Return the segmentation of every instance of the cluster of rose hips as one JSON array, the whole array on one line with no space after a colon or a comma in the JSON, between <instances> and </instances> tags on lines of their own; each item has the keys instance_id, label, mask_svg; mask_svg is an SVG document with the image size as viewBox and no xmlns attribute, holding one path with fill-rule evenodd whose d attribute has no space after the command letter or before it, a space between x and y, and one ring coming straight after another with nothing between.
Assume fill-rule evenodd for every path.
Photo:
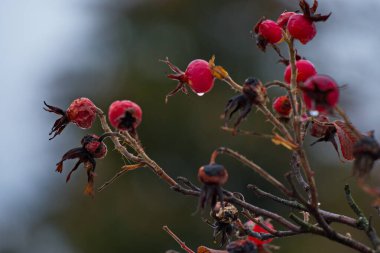
<instances>
[{"instance_id":1,"label":"cluster of rose hips","mask_svg":"<svg viewBox=\"0 0 380 253\"><path fill-rule=\"evenodd\" d=\"M316 0L311 8L305 1L301 0L300 5L302 13L296 12L286 12L282 13L276 22L268 19L262 18L257 24L254 29L257 40L257 45L264 50L268 44L273 45L283 42L285 38L288 40L298 39L303 45L312 40L316 34L315 22L327 20L330 14L326 15L316 14L317 6ZM337 105L339 97L339 88L335 81L329 76L318 74L314 65L310 61L297 57L296 66L297 76L296 74L297 89L301 91L306 108L314 115L321 113L328 113ZM177 87L167 95L166 99L180 91L188 93L187 86L196 94L202 95L210 91L214 85L215 78L217 77L213 71L211 63L201 59L193 60L189 64L184 72L166 59L164 62L175 72L167 77L178 81ZM230 120L233 115L239 111L240 113L234 124L235 129L247 116L254 105L264 105L267 101L267 92L260 80L251 77L245 81L241 94L235 96L230 99L226 106L224 115L226 120ZM292 112L291 102L288 96L282 96L275 99L273 103L273 109L281 120L288 120ZM289 64L284 71L284 81L289 84L291 81L291 67Z\"/></svg>"},{"instance_id":2,"label":"cluster of rose hips","mask_svg":"<svg viewBox=\"0 0 380 253\"><path fill-rule=\"evenodd\" d=\"M63 169L63 161L70 159L78 159L77 162L69 173L66 179L66 183L70 180L71 174L78 169L79 165L83 163L87 173L87 185L85 189L85 194L90 195L94 194L93 186L94 182L96 162L95 159L101 159L105 157L107 153L107 147L103 141L106 137L112 136L108 133L99 136L94 134L85 135L81 141L81 147L71 149L63 155L62 159L57 164L56 171L61 173ZM46 107L45 110L60 115L61 117L55 121L50 134L54 136L50 140L60 134L69 123L73 123L83 129L87 129L91 128L96 118L97 112L98 110L94 103L88 98L79 98L74 100L66 110L61 109L44 103ZM136 136L136 129L142 121L142 111L139 105L129 100L114 101L109 107L108 116L110 123L116 130L123 131L128 131L132 136Z\"/></svg>"}]
</instances>

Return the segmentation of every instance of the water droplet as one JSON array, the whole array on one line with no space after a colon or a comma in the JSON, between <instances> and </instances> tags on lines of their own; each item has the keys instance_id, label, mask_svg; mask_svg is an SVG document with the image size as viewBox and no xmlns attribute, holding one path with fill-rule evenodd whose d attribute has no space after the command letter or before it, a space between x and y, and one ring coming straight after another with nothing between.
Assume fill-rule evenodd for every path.
<instances>
[{"instance_id":1,"label":"water droplet","mask_svg":"<svg viewBox=\"0 0 380 253\"><path fill-rule=\"evenodd\" d=\"M202 96L206 93L197 93L198 96Z\"/></svg>"},{"instance_id":2,"label":"water droplet","mask_svg":"<svg viewBox=\"0 0 380 253\"><path fill-rule=\"evenodd\" d=\"M310 110L309 112L312 117L317 117L319 114L320 113L316 110Z\"/></svg>"}]
</instances>

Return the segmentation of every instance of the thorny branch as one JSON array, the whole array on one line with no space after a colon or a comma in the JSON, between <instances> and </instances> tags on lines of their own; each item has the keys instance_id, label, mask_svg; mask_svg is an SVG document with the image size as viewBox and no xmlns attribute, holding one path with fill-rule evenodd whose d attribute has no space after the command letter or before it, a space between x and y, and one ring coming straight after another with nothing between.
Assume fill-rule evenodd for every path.
<instances>
[{"instance_id":1,"label":"thorny branch","mask_svg":"<svg viewBox=\"0 0 380 253\"><path fill-rule=\"evenodd\" d=\"M279 190L286 198L279 197L253 186L249 186L257 195L265 197L296 210L306 212L313 216L317 223L312 225L306 220L300 218L291 212L289 220L274 212L253 205L225 190L223 192L225 201L243 208L242 214L251 219L255 219L249 214L270 218L288 230L275 231L268 228L269 234L265 236L253 233L249 234L261 238L282 237L306 233L319 235L347 246L360 252L369 253L380 253L380 240L372 224L372 218L367 219L353 199L348 186L345 187L347 201L359 219L357 219L319 209L318 193L313 171L310 166L303 144L307 120L300 120L306 110L298 95L299 91L297 84L296 52L293 39L285 35L285 40L288 45L291 70L291 78L290 87L280 81L276 81L266 84L267 88L275 86L283 88L288 92L293 111L292 124L292 135L285 125L275 117L265 104L257 105L257 109L263 113L265 117L283 136L273 135L284 139L293 152L292 172L287 177L291 187L290 189L255 163L237 152L228 148L221 147L212 152L210 163L214 163L218 155L225 154L246 165ZM200 197L200 189L185 178L178 178L179 184L171 177L153 160L146 154L140 142L134 138L126 131L111 135L112 132L108 125L103 111L97 109L98 115L105 134L109 133L117 151L130 161L136 164L136 167L149 167L153 172L167 183L172 189L185 195ZM329 225L334 222L340 223L360 230L364 230L372 243L373 249L350 237L339 233ZM238 92L242 92L242 87L232 79L224 69L219 68L225 72L220 73L223 81L230 85L232 89ZM360 132L353 126L344 112L339 106L334 109L357 136L361 136ZM186 252L193 253L167 226L163 227L181 246ZM296 182L308 195L307 200L298 191L291 177L296 177ZM100 190L111 183L128 170L122 170L112 179L103 185ZM258 134L244 131L239 132L243 134L249 134L271 138L271 135ZM135 153L130 152L126 147L131 148Z\"/></svg>"}]
</instances>

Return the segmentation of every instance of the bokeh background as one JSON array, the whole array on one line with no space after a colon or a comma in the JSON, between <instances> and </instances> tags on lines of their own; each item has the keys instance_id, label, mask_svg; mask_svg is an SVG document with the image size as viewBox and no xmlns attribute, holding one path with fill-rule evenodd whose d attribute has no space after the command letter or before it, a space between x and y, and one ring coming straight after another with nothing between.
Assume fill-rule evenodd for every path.
<instances>
[{"instance_id":1,"label":"bokeh background","mask_svg":"<svg viewBox=\"0 0 380 253\"><path fill-rule=\"evenodd\" d=\"M65 184L65 177L55 172L55 164L68 149L78 146L81 138L85 133L102 133L98 123L88 132L69 126L62 135L48 142L48 133L55 117L42 110L43 101L66 108L73 99L83 96L91 98L97 105L105 110L112 101L118 99L131 99L140 104L144 111L143 120L139 133L147 152L173 176L185 176L196 182L196 172L199 166L207 162L213 149L222 145L237 149L279 178L289 169L289 152L264 140L250 137L234 137L220 130L222 123L219 117L228 98L234 94L225 84L218 82L212 92L202 97L180 94L170 99L168 104L163 103L165 94L175 86L175 82L166 79L167 66L157 61L167 56L184 70L190 60L198 58L208 59L212 54L216 54L218 63L227 68L234 79L240 82L252 75L266 81L282 78L283 66L276 64L276 55L270 50L265 54L257 49L249 31L262 15L275 19L284 9L293 10L297 8L297 1L263 0L254 1L234 0L193 1L159 0L36 0L32 1L2 0L0 4L0 108L1 112L0 181L0 253L36 252L75 253L93 252L164 252L169 249L180 250L174 241L160 228L167 224L194 249L199 245L214 247L211 228L200 220L201 215L190 216L196 207L197 199L176 194L147 169L138 170L127 174L93 199L85 197L82 193L86 178L82 170L78 170L69 184ZM334 12L327 23L318 25L318 35L311 43L298 49L301 54L314 62L319 72L331 75L341 84L349 84L342 92L341 102L357 125L362 131L375 130L379 133L378 84L380 77L378 57L380 33L377 23L380 4L377 0L346 0L326 1L320 0L320 12ZM319 144L310 149L311 161L317 177L322 207L352 215L344 200L343 184L355 182L350 176L350 163L340 163L331 145ZM290 211L270 201L258 198L244 188L249 182L269 191L275 191L248 169L227 157L220 160L229 168L230 179L226 187L231 190L243 192L248 200L259 206L287 215ZM303 236L292 238L274 240L274 244L281 246L281 252L352 252L343 247L314 236ZM126 163L116 152L109 152L107 158L98 162L97 186L112 176ZM252 114L241 128L270 132L271 128L259 114ZM355 196L368 215L375 215L375 223L380 224L376 211L370 207L372 200L354 187ZM355 237L367 242L363 235L337 226L340 232L349 232ZM376 167L371 178L374 184L380 184ZM65 166L68 171L72 163L68 162Z\"/></svg>"}]
</instances>

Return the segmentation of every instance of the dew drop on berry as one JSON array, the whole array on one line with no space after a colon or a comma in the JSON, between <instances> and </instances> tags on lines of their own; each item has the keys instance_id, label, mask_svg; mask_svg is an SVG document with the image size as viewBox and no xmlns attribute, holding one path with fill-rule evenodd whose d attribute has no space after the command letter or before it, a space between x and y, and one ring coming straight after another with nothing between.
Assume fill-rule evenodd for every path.
<instances>
[{"instance_id":1,"label":"dew drop on berry","mask_svg":"<svg viewBox=\"0 0 380 253\"><path fill-rule=\"evenodd\" d=\"M206 93L195 93L199 96L202 96Z\"/></svg>"},{"instance_id":2,"label":"dew drop on berry","mask_svg":"<svg viewBox=\"0 0 380 253\"><path fill-rule=\"evenodd\" d=\"M310 110L309 112L312 117L317 117L319 115L319 111L315 110Z\"/></svg>"}]
</instances>

